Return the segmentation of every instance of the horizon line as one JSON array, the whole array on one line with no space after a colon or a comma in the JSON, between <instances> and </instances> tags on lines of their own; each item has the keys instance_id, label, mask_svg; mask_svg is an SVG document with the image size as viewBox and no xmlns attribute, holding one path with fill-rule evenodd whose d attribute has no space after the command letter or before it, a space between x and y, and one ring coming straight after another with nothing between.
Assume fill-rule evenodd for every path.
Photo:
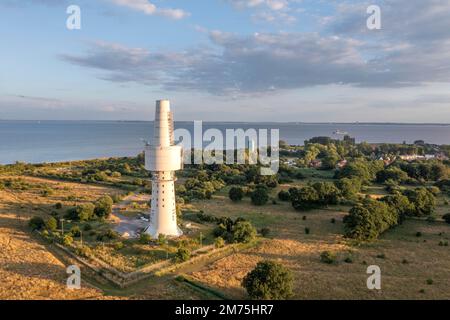
<instances>
[{"instance_id":1,"label":"horizon line","mask_svg":"<svg viewBox=\"0 0 450 320\"><path fill-rule=\"evenodd\" d=\"M293 124L332 124L355 125L439 125L446 126L450 125L450 123L440 122L387 122L377 121L373 122L361 121L344 122L340 121L324 121L320 122L312 121L237 121L203 120L175 120L175 122L188 122L201 121L205 123L253 123L257 124L266 123ZM154 122L154 120L127 120L115 119L111 120L97 119L32 119L1 119L0 117L0 122L42 122L40 121L49 122L137 122L139 123Z\"/></svg>"}]
</instances>

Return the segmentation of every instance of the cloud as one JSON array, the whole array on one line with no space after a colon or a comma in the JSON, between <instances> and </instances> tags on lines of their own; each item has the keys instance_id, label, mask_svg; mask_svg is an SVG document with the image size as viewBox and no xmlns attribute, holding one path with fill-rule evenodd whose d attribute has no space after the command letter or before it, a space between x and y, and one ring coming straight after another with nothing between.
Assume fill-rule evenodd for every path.
<instances>
[{"instance_id":1,"label":"cloud","mask_svg":"<svg viewBox=\"0 0 450 320\"><path fill-rule=\"evenodd\" d=\"M117 5L127 7L132 9L138 11L148 15L158 15L163 16L174 19L181 19L189 16L189 13L181 9L164 8L160 8L155 5L147 0L108 0Z\"/></svg>"},{"instance_id":2,"label":"cloud","mask_svg":"<svg viewBox=\"0 0 450 320\"><path fill-rule=\"evenodd\" d=\"M382 8L382 31L367 31L365 21L367 14L364 5L349 3L339 4L336 15L325 20L326 31L319 33L289 32L267 33L257 33L250 35L240 35L217 31L203 31L209 35L209 44L205 47L200 47L174 52L153 51L143 48L131 48L113 43L97 42L92 44L85 54L77 55L70 54L62 55L61 59L76 65L100 70L99 78L115 82L133 82L168 90L208 92L217 95L229 95L233 96L271 94L279 91L334 84L362 87L394 88L419 86L428 83L450 83L450 20L442 18L442 9L450 9L450 2L431 0L430 6L404 0L398 1ZM235 5L254 7L266 5L266 0L236 1ZM394 10L400 10L396 19ZM410 15L413 22L405 21ZM398 7L399 2L406 7Z\"/></svg>"},{"instance_id":3,"label":"cloud","mask_svg":"<svg viewBox=\"0 0 450 320\"><path fill-rule=\"evenodd\" d=\"M293 11L289 4L299 1L293 0L225 0L229 3L234 7L240 10L246 9L255 10L256 12L252 14L252 18L254 21L273 22L282 22L288 24L294 23L296 21L296 17L290 13Z\"/></svg>"}]
</instances>

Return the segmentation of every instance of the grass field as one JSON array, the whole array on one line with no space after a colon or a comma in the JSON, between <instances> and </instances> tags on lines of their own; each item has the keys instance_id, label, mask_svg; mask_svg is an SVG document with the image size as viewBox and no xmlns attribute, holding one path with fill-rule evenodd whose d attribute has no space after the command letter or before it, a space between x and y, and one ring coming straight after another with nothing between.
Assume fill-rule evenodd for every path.
<instances>
[{"instance_id":1,"label":"grass field","mask_svg":"<svg viewBox=\"0 0 450 320\"><path fill-rule=\"evenodd\" d=\"M210 214L218 216L241 216L253 222L256 227L268 226L271 230L271 237L258 247L226 257L209 265L198 271L192 272L191 276L199 282L221 291L234 298L246 298L245 293L240 284L243 277L262 259L277 260L293 270L295 277L295 298L302 299L450 299L450 251L448 247L438 245L440 241L446 242L450 237L450 226L442 222L430 222L415 220L408 220L402 225L389 231L376 242L356 246L342 238L343 228L342 218L348 213L348 208L341 206L302 213L295 211L289 203L280 202L259 207L252 206L247 198L240 203L233 203L223 194L219 194L210 201L198 201L194 206ZM367 277L366 270L368 265L379 265L382 272L382 290L377 291L368 290L366 284ZM324 251L331 251L337 255L336 263L330 265L320 262L320 254ZM449 208L440 206L437 211L442 213ZM305 228L310 228L310 234L305 234ZM422 232L421 238L416 236L416 232ZM347 258L351 258L351 263L343 262ZM335 219L336 223L331 223L331 219ZM375 188L376 194L381 191Z\"/></svg>"},{"instance_id":2,"label":"grass field","mask_svg":"<svg viewBox=\"0 0 450 320\"><path fill-rule=\"evenodd\" d=\"M307 212L296 212L289 203L277 200L261 207L253 206L247 196L241 203L233 203L228 198L228 187L215 194L211 200L197 201L185 206L186 210L199 211L219 217L242 217L251 221L257 229L270 227L269 237L256 246L224 257L214 261L202 261L188 265L172 274L159 277L154 276L126 289L119 289L99 284L99 289L84 282L82 290L74 291L66 289L65 282L67 278L64 264L47 250L46 244L31 234L27 224L29 218L36 215L46 217L55 209L54 205L60 201L63 205L62 213L67 207L84 202L93 201L105 194L113 195L124 191L105 186L75 183L28 177L21 177L20 188L0 190L0 299L123 299L198 299L204 297L188 286L173 281L173 277L182 273L187 274L197 282L233 298L246 298L245 292L240 285L242 279L261 259L269 259L281 262L293 271L295 279L294 298L303 299L450 299L450 247L439 245L450 239L450 226L440 221L407 220L404 224L384 234L378 241L357 246L343 238L343 219L350 207L338 206ZM125 246L120 256L110 252L105 253L105 257L114 257L127 268L149 263L152 257L143 246L134 244ZM366 288L366 267L373 264L380 266L382 273L382 291L371 291ZM211 225L200 225L189 237L196 239L201 231L205 242L210 243L213 239L210 235ZM307 184L310 178L278 186L271 194L271 199L275 199L279 190ZM336 254L336 262L330 265L320 262L320 254L324 251L330 251ZM448 198L439 196L437 213L438 217L450 210L444 203ZM376 185L365 190L368 195L381 196L386 193L383 188ZM324 175L313 179L329 180L331 176ZM162 250L154 259L164 259ZM50 193L43 193L42 189L51 189ZM0 179L18 179L4 176ZM309 235L304 231L309 228ZM127 257L126 261L119 260Z\"/></svg>"}]
</instances>

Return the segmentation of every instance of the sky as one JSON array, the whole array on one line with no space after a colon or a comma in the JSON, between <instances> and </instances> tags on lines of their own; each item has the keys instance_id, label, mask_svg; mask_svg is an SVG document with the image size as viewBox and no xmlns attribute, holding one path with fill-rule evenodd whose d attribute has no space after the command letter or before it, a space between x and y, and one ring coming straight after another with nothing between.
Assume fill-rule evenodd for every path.
<instances>
[{"instance_id":1,"label":"sky","mask_svg":"<svg viewBox=\"0 0 450 320\"><path fill-rule=\"evenodd\" d=\"M167 98L171 100L176 120L232 121L327 122L385 122L450 123L450 0L413 1L409 0L342 0L12 0L0 0L0 119L47 120L153 120L155 100ZM381 30L369 30L366 21L371 15L366 9L371 5L378 5L381 11ZM69 15L66 8L76 4L80 9L81 29L68 29L66 23Z\"/></svg>"}]
</instances>

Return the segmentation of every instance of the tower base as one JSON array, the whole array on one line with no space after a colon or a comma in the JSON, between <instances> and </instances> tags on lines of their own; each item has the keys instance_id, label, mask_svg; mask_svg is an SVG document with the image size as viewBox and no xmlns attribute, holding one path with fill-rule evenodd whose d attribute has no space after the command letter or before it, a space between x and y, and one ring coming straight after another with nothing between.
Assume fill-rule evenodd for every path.
<instances>
[{"instance_id":1,"label":"tower base","mask_svg":"<svg viewBox=\"0 0 450 320\"><path fill-rule=\"evenodd\" d=\"M150 225L145 228L143 232L150 235L152 238L153 239L158 239L159 235L160 234L164 234L165 236L172 237L178 237L182 235L183 235L183 233L181 229L177 226L175 230L171 230L170 232L162 232L161 230L157 230L157 229L151 222Z\"/></svg>"}]
</instances>

